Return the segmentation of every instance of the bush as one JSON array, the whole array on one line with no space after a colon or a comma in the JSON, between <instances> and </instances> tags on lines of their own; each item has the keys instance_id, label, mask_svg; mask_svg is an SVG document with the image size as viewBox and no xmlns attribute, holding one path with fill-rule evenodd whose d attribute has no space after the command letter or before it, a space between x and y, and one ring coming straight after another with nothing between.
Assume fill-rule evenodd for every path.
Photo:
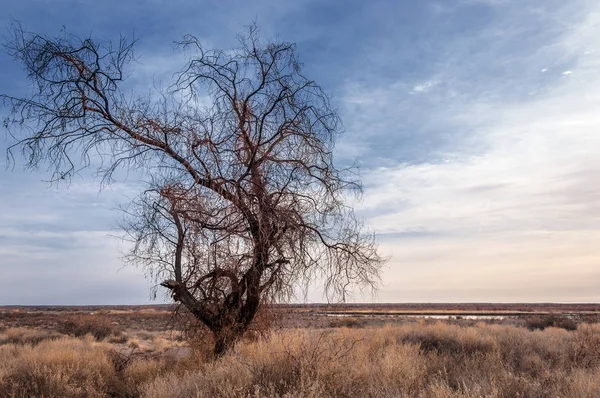
<instances>
[{"instance_id":1,"label":"bush","mask_svg":"<svg viewBox=\"0 0 600 398\"><path fill-rule=\"evenodd\" d=\"M0 347L0 355L3 359L0 365L0 396L5 397L103 397L108 390L118 390L112 387L116 381L113 367L107 357L103 348L95 345L92 339L84 340L77 340L66 338L42 342L33 347L27 345L13 346L7 345Z\"/></svg>"},{"instance_id":2,"label":"bush","mask_svg":"<svg viewBox=\"0 0 600 398\"><path fill-rule=\"evenodd\" d=\"M101 315L82 315L77 315L71 316L60 323L58 330L60 332L71 336L80 337L90 334L97 340L101 340L112 335L119 335L115 331L108 318Z\"/></svg>"},{"instance_id":3,"label":"bush","mask_svg":"<svg viewBox=\"0 0 600 398\"><path fill-rule=\"evenodd\" d=\"M7 329L0 334L0 345L7 344L28 344L35 345L43 341L56 339L62 337L62 335L54 331L53 331L20 327L18 328L13 328Z\"/></svg>"},{"instance_id":4,"label":"bush","mask_svg":"<svg viewBox=\"0 0 600 398\"><path fill-rule=\"evenodd\" d=\"M577 322L573 319L569 317L563 315L549 314L550 315L545 315L530 317L525 320L526 327L530 330L543 330L549 327L554 327L561 328L566 330L573 331L577 329Z\"/></svg>"},{"instance_id":5,"label":"bush","mask_svg":"<svg viewBox=\"0 0 600 398\"><path fill-rule=\"evenodd\" d=\"M600 366L600 325L582 325L574 334L571 346L571 359L574 365L586 368L591 368Z\"/></svg>"},{"instance_id":6,"label":"bush","mask_svg":"<svg viewBox=\"0 0 600 398\"><path fill-rule=\"evenodd\" d=\"M329 324L329 327L334 328L339 328L343 327L352 328L361 328L366 326L366 320L358 318L352 317L342 317L344 318L332 320Z\"/></svg>"}]
</instances>

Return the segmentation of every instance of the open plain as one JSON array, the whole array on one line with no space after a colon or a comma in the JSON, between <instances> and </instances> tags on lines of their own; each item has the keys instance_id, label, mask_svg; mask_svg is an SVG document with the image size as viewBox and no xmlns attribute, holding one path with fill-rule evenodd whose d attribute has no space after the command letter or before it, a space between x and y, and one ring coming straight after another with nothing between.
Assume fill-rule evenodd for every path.
<instances>
[{"instance_id":1,"label":"open plain","mask_svg":"<svg viewBox=\"0 0 600 398\"><path fill-rule=\"evenodd\" d=\"M233 351L214 361L204 339L178 330L179 320L172 315L173 306L23 307L1 307L0 315L0 396L15 397L396 397L600 397L600 304L434 304L322 305L279 305L263 317L264 326L236 345Z\"/></svg>"}]
</instances>

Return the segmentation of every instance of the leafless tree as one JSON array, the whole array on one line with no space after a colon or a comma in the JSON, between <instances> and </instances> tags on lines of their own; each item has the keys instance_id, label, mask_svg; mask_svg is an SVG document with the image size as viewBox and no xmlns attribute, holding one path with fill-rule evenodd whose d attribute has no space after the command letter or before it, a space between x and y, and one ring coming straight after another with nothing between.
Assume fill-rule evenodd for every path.
<instances>
[{"instance_id":1,"label":"leafless tree","mask_svg":"<svg viewBox=\"0 0 600 398\"><path fill-rule=\"evenodd\" d=\"M133 59L133 41L121 39L117 46L67 34L53 39L26 31L16 25L6 46L10 54L23 64L36 90L29 98L2 96L12 112L4 123L16 141L9 154L18 147L31 167L51 165L56 180L70 177L81 164L94 167L109 182L119 167L139 170L149 180L147 189L126 210L128 216L124 228L133 245L126 257L131 263L147 267L170 293L214 334L214 356L222 355L245 333L262 304L286 300L315 280L322 280L328 300L344 300L353 285L375 287L383 260L378 254L374 236L366 232L346 203L349 193L360 194L360 186L351 170L337 168L332 161L333 142L340 131L340 120L322 89L302 74L293 43L262 42L254 25L239 41L239 47L231 51L208 50L192 35L177 44L190 60L174 77L174 83L157 97L136 97L121 90L126 65Z\"/></svg>"}]
</instances>

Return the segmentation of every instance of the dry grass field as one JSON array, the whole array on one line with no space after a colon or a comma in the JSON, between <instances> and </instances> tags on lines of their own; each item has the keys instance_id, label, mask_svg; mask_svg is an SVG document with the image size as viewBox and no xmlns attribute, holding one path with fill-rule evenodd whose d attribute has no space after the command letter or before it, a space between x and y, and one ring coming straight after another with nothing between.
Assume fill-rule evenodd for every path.
<instances>
[{"instance_id":1,"label":"dry grass field","mask_svg":"<svg viewBox=\"0 0 600 398\"><path fill-rule=\"evenodd\" d=\"M371 308L372 316L357 315L356 308L347 307L348 316L331 316L331 308L286 308L269 334L243 341L220 360L211 361L208 347L188 342L180 333L169 330L169 308L157 306L136 308L0 308L0 397L600 397L600 325L593 316L597 308L578 309L585 313L579 317L573 316L574 309L563 309L570 316L548 315L548 309L538 309L526 318L463 319L459 316L444 320L381 315L382 308ZM451 315L459 310L449 307Z\"/></svg>"}]
</instances>

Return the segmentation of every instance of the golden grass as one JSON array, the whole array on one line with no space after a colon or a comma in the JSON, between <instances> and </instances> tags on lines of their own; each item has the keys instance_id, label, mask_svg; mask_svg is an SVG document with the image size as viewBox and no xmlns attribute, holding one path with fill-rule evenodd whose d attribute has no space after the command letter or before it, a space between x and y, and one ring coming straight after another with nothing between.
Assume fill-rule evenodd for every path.
<instances>
[{"instance_id":1,"label":"golden grass","mask_svg":"<svg viewBox=\"0 0 600 398\"><path fill-rule=\"evenodd\" d=\"M434 324L422 322L380 328L290 329L273 332L269 338L238 344L233 351L217 361L209 362L200 355L180 356L168 354L181 343L164 335L153 334L141 341L151 347L146 351L127 351L125 343L118 346L105 341L97 342L92 337L47 339L35 343L9 343L0 346L0 396L27 397L235 397L549 397L600 397L600 325L580 325L576 332L551 327L544 330L533 331L520 327L481 323L466 327L439 322ZM115 352L116 346L125 349L121 353Z\"/></svg>"},{"instance_id":2,"label":"golden grass","mask_svg":"<svg viewBox=\"0 0 600 398\"><path fill-rule=\"evenodd\" d=\"M463 327L438 323L432 325L416 324L375 329L291 330L274 334L269 340L239 345L233 352L222 359L180 376L165 375L145 384L142 389L144 396L155 398L174 396L208 397L427 397L600 397L600 365L590 360L600 358L597 348L600 327L585 325L576 333L554 328L533 332L517 327L480 324L475 327ZM578 357L577 352L586 352L587 358Z\"/></svg>"},{"instance_id":3,"label":"golden grass","mask_svg":"<svg viewBox=\"0 0 600 398\"><path fill-rule=\"evenodd\" d=\"M0 395L15 397L33 397L37 396L74 397L86 396L91 397L105 397L114 376L114 368L107 354L107 348L89 338L82 339L62 338L61 339L44 341L34 346L28 344L22 345L9 344L0 346L0 357L4 359L0 364Z\"/></svg>"},{"instance_id":4,"label":"golden grass","mask_svg":"<svg viewBox=\"0 0 600 398\"><path fill-rule=\"evenodd\" d=\"M18 344L36 344L42 341L50 339L56 339L62 337L62 334L55 331L51 331L27 327L9 328L0 334L0 345L11 343Z\"/></svg>"}]
</instances>

